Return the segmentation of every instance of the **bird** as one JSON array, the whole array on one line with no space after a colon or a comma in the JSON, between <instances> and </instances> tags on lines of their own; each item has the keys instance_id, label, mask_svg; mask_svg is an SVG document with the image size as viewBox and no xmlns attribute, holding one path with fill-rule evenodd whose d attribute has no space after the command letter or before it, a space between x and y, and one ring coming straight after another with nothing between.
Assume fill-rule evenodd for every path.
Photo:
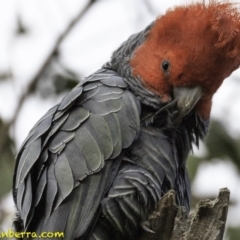
<instances>
[{"instance_id":1,"label":"bird","mask_svg":"<svg viewBox=\"0 0 240 240\"><path fill-rule=\"evenodd\" d=\"M129 37L112 55L111 59L98 70L83 80L64 97L61 102L52 108L36 123L23 143L16 157L16 165L13 180L13 195L17 210L16 218L13 223L18 231L31 232L64 232L64 239L95 240L122 239L133 240L138 239L144 231L152 231L143 225L149 215L153 212L162 196L170 190L175 190L177 204L185 207L189 212L191 199L190 184L186 164L187 158L193 144L199 146L199 141L207 135L213 96L227 77L240 66L240 13L235 4L229 2L210 0L209 3L199 2L173 7L154 21L143 30Z\"/></svg>"}]
</instances>

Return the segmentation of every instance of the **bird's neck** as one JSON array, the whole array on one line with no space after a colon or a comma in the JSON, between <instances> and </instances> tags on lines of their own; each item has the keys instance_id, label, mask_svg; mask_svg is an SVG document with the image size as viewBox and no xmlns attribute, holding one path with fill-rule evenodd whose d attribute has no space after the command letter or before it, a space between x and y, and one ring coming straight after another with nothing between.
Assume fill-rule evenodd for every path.
<instances>
[{"instance_id":1,"label":"bird's neck","mask_svg":"<svg viewBox=\"0 0 240 240\"><path fill-rule=\"evenodd\" d=\"M145 40L154 23L154 22L142 31L133 35L118 48L113 54L111 60L104 65L103 68L110 69L116 71L120 76L124 78L132 92L137 96L141 103L151 106L156 109L162 108L162 103L160 97L153 92L146 88L140 78L133 77L132 70L130 64L130 60L134 54L135 49L142 44Z\"/></svg>"}]
</instances>

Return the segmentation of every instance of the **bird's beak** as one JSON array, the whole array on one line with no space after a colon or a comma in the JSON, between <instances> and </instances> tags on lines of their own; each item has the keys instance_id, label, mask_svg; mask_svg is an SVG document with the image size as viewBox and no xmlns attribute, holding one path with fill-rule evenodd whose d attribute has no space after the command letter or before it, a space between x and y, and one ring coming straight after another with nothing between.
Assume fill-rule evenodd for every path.
<instances>
[{"instance_id":1,"label":"bird's beak","mask_svg":"<svg viewBox=\"0 0 240 240\"><path fill-rule=\"evenodd\" d=\"M177 99L177 106L179 111L178 114L176 121L177 123L191 111L202 96L202 90L200 86L192 88L178 87L174 88L174 93L173 91L174 97L174 99Z\"/></svg>"}]
</instances>

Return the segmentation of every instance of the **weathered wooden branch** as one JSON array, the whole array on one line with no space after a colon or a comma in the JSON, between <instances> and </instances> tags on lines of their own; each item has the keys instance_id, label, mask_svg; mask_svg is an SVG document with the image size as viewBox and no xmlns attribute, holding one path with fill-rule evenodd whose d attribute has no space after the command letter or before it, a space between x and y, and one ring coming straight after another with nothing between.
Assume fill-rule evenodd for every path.
<instances>
[{"instance_id":1,"label":"weathered wooden branch","mask_svg":"<svg viewBox=\"0 0 240 240\"><path fill-rule=\"evenodd\" d=\"M214 201L208 200L201 200L197 205L195 210L188 217L188 215L184 207L176 205L175 198L175 192L172 190L167 193L160 201L156 210L150 215L148 220L145 224L148 228L154 231L154 233L145 232L139 240L210 240L222 240L223 238L227 216L230 192L227 188L222 188L224 189L220 189L219 195Z\"/></svg>"}]
</instances>

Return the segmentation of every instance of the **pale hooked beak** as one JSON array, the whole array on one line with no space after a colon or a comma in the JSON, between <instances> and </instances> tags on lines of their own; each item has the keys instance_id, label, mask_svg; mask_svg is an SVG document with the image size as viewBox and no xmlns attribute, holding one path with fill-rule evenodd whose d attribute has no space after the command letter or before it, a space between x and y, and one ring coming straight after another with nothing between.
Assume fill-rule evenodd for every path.
<instances>
[{"instance_id":1,"label":"pale hooked beak","mask_svg":"<svg viewBox=\"0 0 240 240\"><path fill-rule=\"evenodd\" d=\"M180 120L187 115L191 111L202 96L202 91L201 87L198 86L198 87L189 88L185 87L180 87L174 88L174 93L173 91L174 99L175 99L179 100L177 102L177 106L179 111L177 116L176 121L174 120L175 123L179 123L179 119Z\"/></svg>"}]
</instances>

